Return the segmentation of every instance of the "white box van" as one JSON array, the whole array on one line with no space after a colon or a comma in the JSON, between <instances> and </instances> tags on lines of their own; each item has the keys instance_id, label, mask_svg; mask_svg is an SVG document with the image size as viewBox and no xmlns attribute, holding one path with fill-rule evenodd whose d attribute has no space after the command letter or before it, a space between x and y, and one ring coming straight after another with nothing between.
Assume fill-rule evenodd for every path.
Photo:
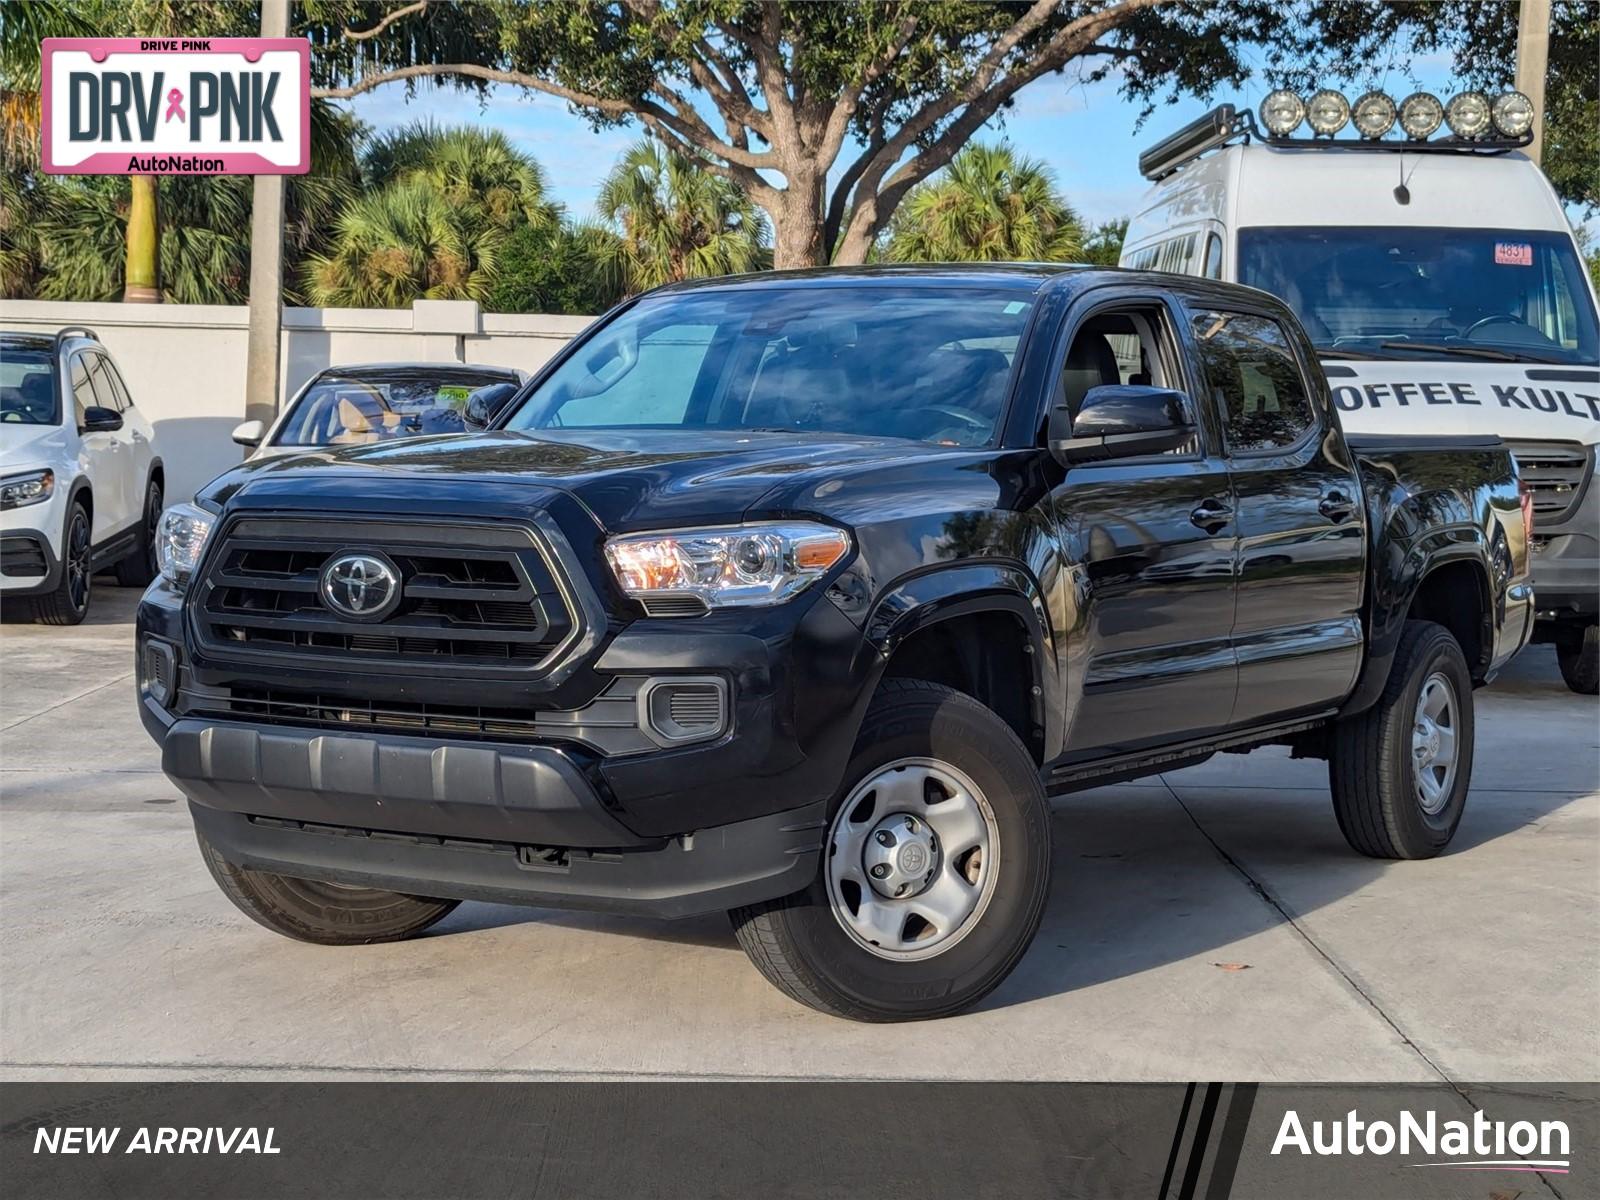
<instances>
[{"instance_id":1,"label":"white box van","mask_svg":"<svg viewBox=\"0 0 1600 1200\"><path fill-rule=\"evenodd\" d=\"M1528 136L1488 138L1487 98L1479 136L1424 140L1292 138L1296 104L1336 129L1352 108L1336 93L1322 92L1306 104L1290 93L1273 93L1260 114L1284 132L1264 133L1248 113L1223 105L1141 155L1140 170L1154 181L1127 230L1119 265L1207 276L1256 286L1287 301L1312 337L1346 428L1358 432L1500 436L1509 443L1532 490L1536 536L1535 585L1541 621L1535 640L1556 642L1564 677L1574 690L1594 693L1600 671L1600 486L1593 481L1600 430L1600 348L1595 294L1561 205L1540 168L1517 149ZM1446 107L1424 95L1398 105L1374 93L1357 101L1357 124L1373 130L1394 118L1422 112L1417 128L1437 127Z\"/></svg>"}]
</instances>

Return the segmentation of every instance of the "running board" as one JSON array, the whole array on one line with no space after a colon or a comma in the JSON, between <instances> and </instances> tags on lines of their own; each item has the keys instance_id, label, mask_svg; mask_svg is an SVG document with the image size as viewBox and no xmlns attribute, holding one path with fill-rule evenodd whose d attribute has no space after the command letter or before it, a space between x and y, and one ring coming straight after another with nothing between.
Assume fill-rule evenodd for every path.
<instances>
[{"instance_id":1,"label":"running board","mask_svg":"<svg viewBox=\"0 0 1600 1200\"><path fill-rule=\"evenodd\" d=\"M1087 763L1055 768L1045 775L1044 782L1048 794L1057 795L1154 773L1177 766L1193 765L1208 758L1216 752L1275 742L1285 737L1320 727L1336 714L1336 709L1329 710L1291 722L1252 728L1190 741L1152 751L1132 753Z\"/></svg>"}]
</instances>

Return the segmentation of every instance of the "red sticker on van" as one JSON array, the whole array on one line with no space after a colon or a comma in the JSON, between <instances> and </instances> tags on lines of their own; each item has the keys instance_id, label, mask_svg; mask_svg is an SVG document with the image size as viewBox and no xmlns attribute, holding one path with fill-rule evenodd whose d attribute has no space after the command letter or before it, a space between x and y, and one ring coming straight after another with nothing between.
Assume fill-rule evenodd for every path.
<instances>
[{"instance_id":1,"label":"red sticker on van","mask_svg":"<svg viewBox=\"0 0 1600 1200\"><path fill-rule=\"evenodd\" d=\"M1495 246L1495 261L1497 265L1533 266L1533 246L1527 243L1511 243L1497 242Z\"/></svg>"}]
</instances>

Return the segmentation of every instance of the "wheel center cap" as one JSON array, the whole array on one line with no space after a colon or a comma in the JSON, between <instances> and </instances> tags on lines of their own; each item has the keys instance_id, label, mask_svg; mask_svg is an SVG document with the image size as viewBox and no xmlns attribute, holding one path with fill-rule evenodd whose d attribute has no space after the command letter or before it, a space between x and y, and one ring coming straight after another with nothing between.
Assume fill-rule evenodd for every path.
<instances>
[{"instance_id":1,"label":"wheel center cap","mask_svg":"<svg viewBox=\"0 0 1600 1200\"><path fill-rule=\"evenodd\" d=\"M936 836L926 821L910 814L900 813L886 817L875 826L867 838L862 853L863 867L874 891L887 899L906 899L922 891L933 881L938 865L938 845Z\"/></svg>"}]
</instances>

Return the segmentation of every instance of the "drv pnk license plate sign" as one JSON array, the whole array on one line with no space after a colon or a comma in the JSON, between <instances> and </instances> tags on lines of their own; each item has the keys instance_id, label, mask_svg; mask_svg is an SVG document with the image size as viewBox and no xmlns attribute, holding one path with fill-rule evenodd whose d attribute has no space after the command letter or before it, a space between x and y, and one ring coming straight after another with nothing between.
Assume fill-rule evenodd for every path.
<instances>
[{"instance_id":1,"label":"drv pnk license plate sign","mask_svg":"<svg viewBox=\"0 0 1600 1200\"><path fill-rule=\"evenodd\" d=\"M303 39L234 38L160 39L118 38L52 38L42 41L42 160L44 171L54 174L300 174L309 171L309 43Z\"/></svg>"}]
</instances>

